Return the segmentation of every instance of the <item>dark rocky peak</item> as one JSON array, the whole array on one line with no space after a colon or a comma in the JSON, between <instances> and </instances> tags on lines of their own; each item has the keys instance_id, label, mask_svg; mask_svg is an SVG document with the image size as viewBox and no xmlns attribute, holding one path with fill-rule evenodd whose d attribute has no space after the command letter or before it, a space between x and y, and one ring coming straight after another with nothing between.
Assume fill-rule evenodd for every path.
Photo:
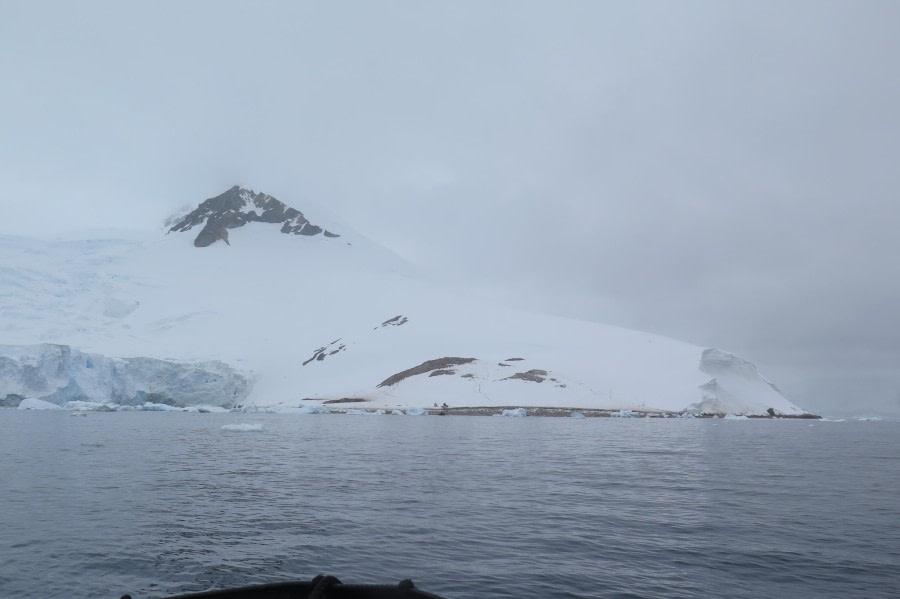
<instances>
[{"instance_id":1,"label":"dark rocky peak","mask_svg":"<svg viewBox=\"0 0 900 599\"><path fill-rule=\"evenodd\" d=\"M195 247L206 247L219 240L229 244L228 230L244 226L250 222L258 222L282 225L280 229L281 233L288 234L311 236L322 234L327 237L340 237L309 222L299 210L289 207L273 197L263 193L258 193L236 185L218 196L206 200L171 227L169 231L183 232L203 226L194 241Z\"/></svg>"}]
</instances>

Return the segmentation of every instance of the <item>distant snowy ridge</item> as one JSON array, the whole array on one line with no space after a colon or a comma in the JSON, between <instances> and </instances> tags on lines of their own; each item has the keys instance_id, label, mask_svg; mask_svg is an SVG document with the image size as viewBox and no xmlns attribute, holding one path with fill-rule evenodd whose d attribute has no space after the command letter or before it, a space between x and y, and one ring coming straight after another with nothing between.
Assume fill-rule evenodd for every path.
<instances>
[{"instance_id":1,"label":"distant snowy ridge","mask_svg":"<svg viewBox=\"0 0 900 599\"><path fill-rule=\"evenodd\" d=\"M677 412L758 415L801 415L804 411L790 402L747 361L725 352L618 327L517 310L468 297L465 288L447 288L333 218L327 226L343 235L338 241L271 196L235 187L182 216L166 236L50 241L0 236L0 342L0 399L30 397L63 405L76 400L120 404L156 403L147 396L186 406L239 406L290 412L327 407L393 411L447 404L453 409L469 407L604 410L626 413ZM197 238L180 233L201 229Z\"/></svg>"},{"instance_id":2,"label":"distant snowy ridge","mask_svg":"<svg viewBox=\"0 0 900 599\"><path fill-rule=\"evenodd\" d=\"M207 247L220 239L229 245L228 230L241 227L250 222L281 224L280 233L297 235L314 236L323 233L327 238L340 236L311 223L299 210L289 207L273 197L262 193L257 193L237 185L218 196L206 200L171 227L169 232L184 232L203 225L194 242L195 247Z\"/></svg>"}]
</instances>

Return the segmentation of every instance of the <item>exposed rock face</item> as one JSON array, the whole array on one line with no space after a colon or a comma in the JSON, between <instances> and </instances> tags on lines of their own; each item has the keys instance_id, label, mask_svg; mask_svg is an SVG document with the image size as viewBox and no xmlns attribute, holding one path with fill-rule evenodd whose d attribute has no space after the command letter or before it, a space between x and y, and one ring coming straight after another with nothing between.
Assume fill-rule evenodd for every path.
<instances>
[{"instance_id":1,"label":"exposed rock face","mask_svg":"<svg viewBox=\"0 0 900 599\"><path fill-rule=\"evenodd\" d=\"M475 362L475 358L447 357L425 361L417 366L392 375L376 386L379 387L391 386L396 384L409 377L440 370L452 372L443 372L440 374L450 374L454 371L451 367Z\"/></svg>"},{"instance_id":2,"label":"exposed rock face","mask_svg":"<svg viewBox=\"0 0 900 599\"><path fill-rule=\"evenodd\" d=\"M118 359L96 354L86 354L65 345L42 344L29 346L0 346L0 395L8 405L13 400L25 397L42 399L58 405L71 401L89 401L133 405L138 405L148 401L183 406L202 404L225 405L240 403L250 392L253 383L222 362L184 363L142 357Z\"/></svg>"},{"instance_id":3,"label":"exposed rock face","mask_svg":"<svg viewBox=\"0 0 900 599\"><path fill-rule=\"evenodd\" d=\"M341 341L340 337L326 346L323 346L313 351L313 355L302 363L303 367L314 361L323 361L326 357L340 353L346 349L346 345L344 344L336 345Z\"/></svg>"},{"instance_id":4,"label":"exposed rock face","mask_svg":"<svg viewBox=\"0 0 900 599\"><path fill-rule=\"evenodd\" d=\"M259 222L275 224L282 223L281 232L285 234L312 236L324 233L325 237L334 238L339 236L309 222L301 212L284 204L273 197L262 193L257 193L239 186L235 186L218 196L205 200L194 210L173 225L169 231L184 232L203 225L194 242L195 247L206 247L220 240L229 243L228 230L241 227L250 222Z\"/></svg>"},{"instance_id":5,"label":"exposed rock face","mask_svg":"<svg viewBox=\"0 0 900 599\"><path fill-rule=\"evenodd\" d=\"M512 380L516 379L539 383L543 382L548 375L548 371L537 369L533 369L526 372L518 372L502 380ZM555 379L552 381L556 382Z\"/></svg>"}]
</instances>

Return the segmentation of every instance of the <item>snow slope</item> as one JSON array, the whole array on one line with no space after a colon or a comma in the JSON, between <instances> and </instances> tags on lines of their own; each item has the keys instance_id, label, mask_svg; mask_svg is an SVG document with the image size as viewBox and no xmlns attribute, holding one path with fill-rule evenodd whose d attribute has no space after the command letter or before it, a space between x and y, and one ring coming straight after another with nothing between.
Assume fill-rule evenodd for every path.
<instances>
[{"instance_id":1,"label":"snow slope","mask_svg":"<svg viewBox=\"0 0 900 599\"><path fill-rule=\"evenodd\" d=\"M245 391L201 401L213 405L302 406L345 398L364 400L344 407L469 406L533 406L765 414L769 407L782 414L802 413L762 377L751 364L733 356L654 335L600 324L512 310L467 299L465 289L446 289L373 242L330 220L327 225L333 235L280 234L284 223L245 221L205 247L194 247L198 229L82 240L43 241L0 235L0 353L12 370L36 344L60 344L86 354L121 359L149 358L188 365L219 363L247 384ZM148 391L136 375L121 387L133 395ZM15 386L8 380L0 386L0 396ZM323 222L303 210L310 222ZM418 371L395 377L425 363Z\"/></svg>"}]
</instances>

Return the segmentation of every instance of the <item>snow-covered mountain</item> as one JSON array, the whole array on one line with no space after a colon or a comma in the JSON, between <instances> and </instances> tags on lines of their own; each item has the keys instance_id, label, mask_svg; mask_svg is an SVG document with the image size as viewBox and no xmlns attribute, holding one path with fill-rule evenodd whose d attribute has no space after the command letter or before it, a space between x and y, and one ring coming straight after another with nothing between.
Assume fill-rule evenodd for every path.
<instances>
[{"instance_id":1,"label":"snow-covered mountain","mask_svg":"<svg viewBox=\"0 0 900 599\"><path fill-rule=\"evenodd\" d=\"M728 353L617 327L513 310L468 299L465 289L446 289L373 242L342 225L290 207L272 197L236 186L172 221L167 233L46 241L0 235L0 402L31 396L59 403L70 399L135 404L152 394L174 403L297 407L329 403L341 407L423 407L446 403L452 407L508 406L716 413L801 415L803 411L783 397L750 363Z\"/></svg>"}]
</instances>

